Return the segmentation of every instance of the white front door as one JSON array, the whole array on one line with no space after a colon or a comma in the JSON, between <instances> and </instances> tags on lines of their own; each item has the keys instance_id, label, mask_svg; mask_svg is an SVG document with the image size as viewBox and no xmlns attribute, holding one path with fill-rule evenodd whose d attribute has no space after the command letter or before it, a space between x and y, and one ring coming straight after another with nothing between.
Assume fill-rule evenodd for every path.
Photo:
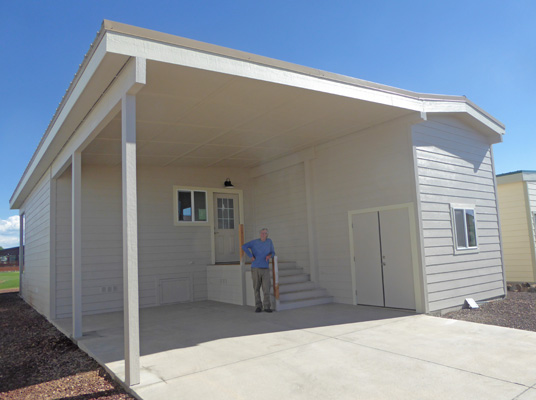
<instances>
[{"instance_id":1,"label":"white front door","mask_svg":"<svg viewBox=\"0 0 536 400\"><path fill-rule=\"evenodd\" d=\"M221 262L239 262L240 260L238 231L239 233L239 212L238 195L234 194L230 194L214 193L214 217L215 253L215 259L216 263Z\"/></svg>"},{"instance_id":2,"label":"white front door","mask_svg":"<svg viewBox=\"0 0 536 400\"><path fill-rule=\"evenodd\" d=\"M403 208L356 214L352 217L356 274L357 304L409 309L416 309L410 231L408 210Z\"/></svg>"}]
</instances>

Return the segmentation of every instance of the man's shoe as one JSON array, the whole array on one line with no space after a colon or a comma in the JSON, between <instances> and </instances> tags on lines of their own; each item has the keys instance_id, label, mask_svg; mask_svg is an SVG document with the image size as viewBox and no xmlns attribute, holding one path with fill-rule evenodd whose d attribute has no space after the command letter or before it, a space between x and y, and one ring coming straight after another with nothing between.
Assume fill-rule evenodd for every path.
<instances>
[{"instance_id":1,"label":"man's shoe","mask_svg":"<svg viewBox=\"0 0 536 400\"><path fill-rule=\"evenodd\" d=\"M266 312L270 313L273 311L269 308L263 310Z\"/></svg>"},{"instance_id":2,"label":"man's shoe","mask_svg":"<svg viewBox=\"0 0 536 400\"><path fill-rule=\"evenodd\" d=\"M260 313L262 311L260 307L257 307L255 311L256 313Z\"/></svg>"}]
</instances>

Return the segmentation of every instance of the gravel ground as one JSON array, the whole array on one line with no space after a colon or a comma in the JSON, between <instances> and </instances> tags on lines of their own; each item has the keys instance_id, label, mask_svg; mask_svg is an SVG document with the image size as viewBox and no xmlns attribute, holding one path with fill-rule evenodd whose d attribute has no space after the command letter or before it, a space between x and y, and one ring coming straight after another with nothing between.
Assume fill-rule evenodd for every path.
<instances>
[{"instance_id":1,"label":"gravel ground","mask_svg":"<svg viewBox=\"0 0 536 400\"><path fill-rule=\"evenodd\" d=\"M2 293L0 299L0 400L41 399L86 400L94 399L105 400L134 399L123 390L98 364L34 310L18 297L18 293ZM536 293L519 292L509 292L506 300L489 302L474 310L467 309L445 314L443 318L448 318L532 331L536 331Z\"/></svg>"},{"instance_id":2,"label":"gravel ground","mask_svg":"<svg viewBox=\"0 0 536 400\"><path fill-rule=\"evenodd\" d=\"M135 399L129 395L92 359L39 314L18 297L18 293L1 293L0 301L0 399L20 400L25 399L43 399L88 400L93 399L106 400Z\"/></svg>"},{"instance_id":3,"label":"gravel ground","mask_svg":"<svg viewBox=\"0 0 536 400\"><path fill-rule=\"evenodd\" d=\"M446 314L442 317L453 319L512 328L536 332L536 293L524 292L507 292L507 299L501 300L491 301L481 305L478 309L464 309Z\"/></svg>"}]
</instances>

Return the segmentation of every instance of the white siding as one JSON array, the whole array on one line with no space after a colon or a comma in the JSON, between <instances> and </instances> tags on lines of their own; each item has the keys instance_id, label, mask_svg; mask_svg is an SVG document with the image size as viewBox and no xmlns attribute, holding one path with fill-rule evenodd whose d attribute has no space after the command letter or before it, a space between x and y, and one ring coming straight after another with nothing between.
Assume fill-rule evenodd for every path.
<instances>
[{"instance_id":1,"label":"white siding","mask_svg":"<svg viewBox=\"0 0 536 400\"><path fill-rule=\"evenodd\" d=\"M49 296L50 290L49 286L50 278L50 181L49 172L47 172L35 187L20 210L25 213L26 223L26 232L24 260L24 270L22 284L22 295L25 300L41 313L48 317L50 313L49 304L50 301Z\"/></svg>"},{"instance_id":2,"label":"white siding","mask_svg":"<svg viewBox=\"0 0 536 400\"><path fill-rule=\"evenodd\" d=\"M301 163L290 167L263 175L255 179L254 188L255 220L255 230L246 237L246 241L258 238L258 231L265 227L269 229L270 237L273 241L276 252L280 261L295 261L299 267L309 269L309 253L307 227L307 217L304 164Z\"/></svg>"},{"instance_id":3,"label":"white siding","mask_svg":"<svg viewBox=\"0 0 536 400\"><path fill-rule=\"evenodd\" d=\"M221 188L226 177L230 176L237 189L247 185L247 174L242 171L223 169L194 169L158 168L138 166L138 226L140 307L159 305L158 286L160 279L189 278L193 302L207 299L207 287L206 266L211 260L211 229L207 226L175 226L173 222L173 185ZM83 164L82 181L82 240L83 310L85 314L122 310L122 222L121 199L121 167L108 167ZM70 170L57 181L57 240L56 244L57 270L57 315L60 319L71 314L71 239Z\"/></svg>"},{"instance_id":4,"label":"white siding","mask_svg":"<svg viewBox=\"0 0 536 400\"><path fill-rule=\"evenodd\" d=\"M422 214L422 229L426 270L429 310L433 311L461 305L466 297L473 297L476 301L504 295L504 290L499 235L499 231L491 152L491 148L486 138L453 118L434 118L414 126L412 135L415 148L418 176L419 196ZM478 252L467 254L455 254L450 209L450 203L467 204L475 204L477 226Z\"/></svg>"},{"instance_id":5,"label":"white siding","mask_svg":"<svg viewBox=\"0 0 536 400\"><path fill-rule=\"evenodd\" d=\"M317 158L312 161L314 185L314 200L317 235L317 247L320 281L320 285L328 290L336 302L351 304L353 300L350 255L348 211L413 202L414 193L411 145L409 134L410 130L409 125L400 122L386 124L351 135L318 148Z\"/></svg>"}]
</instances>

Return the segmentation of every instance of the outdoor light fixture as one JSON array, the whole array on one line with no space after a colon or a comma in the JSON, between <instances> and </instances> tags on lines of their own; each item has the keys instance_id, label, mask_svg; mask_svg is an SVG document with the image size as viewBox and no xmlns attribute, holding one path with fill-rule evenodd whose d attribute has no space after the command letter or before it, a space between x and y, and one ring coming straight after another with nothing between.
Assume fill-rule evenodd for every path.
<instances>
[{"instance_id":1,"label":"outdoor light fixture","mask_svg":"<svg viewBox=\"0 0 536 400\"><path fill-rule=\"evenodd\" d=\"M227 188L234 188L233 184L231 182L230 178L229 179L228 177L224 183L224 187Z\"/></svg>"}]
</instances>

